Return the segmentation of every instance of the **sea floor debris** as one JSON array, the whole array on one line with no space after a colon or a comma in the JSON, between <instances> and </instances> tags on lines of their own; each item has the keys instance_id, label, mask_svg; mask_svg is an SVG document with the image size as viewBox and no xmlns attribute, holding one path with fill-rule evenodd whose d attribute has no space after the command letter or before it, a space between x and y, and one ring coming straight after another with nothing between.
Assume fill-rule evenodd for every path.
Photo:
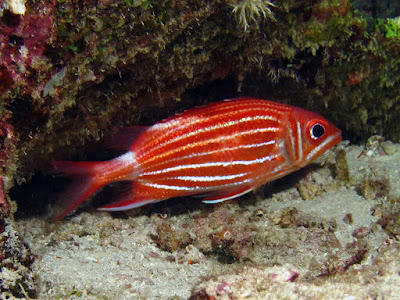
<instances>
[{"instance_id":1,"label":"sea floor debris","mask_svg":"<svg viewBox=\"0 0 400 300\"><path fill-rule=\"evenodd\" d=\"M110 298L127 299L137 298L146 299L239 299L245 297L252 299L267 297L277 299L281 297L302 299L317 298L328 295L333 299L352 296L357 299L374 297L393 298L400 292L398 225L400 190L398 175L400 156L400 145L392 143L389 148L381 138L372 137L366 148L341 145L335 152L331 151L314 165L270 186L263 192L219 205L192 205L194 200L172 200L132 212L128 215L97 212L80 212L58 224L50 224L43 218L22 219L18 222L20 231L36 257L33 269L39 279L39 299L84 297L88 299ZM348 177L340 173L339 169L347 169Z\"/></svg>"}]
</instances>

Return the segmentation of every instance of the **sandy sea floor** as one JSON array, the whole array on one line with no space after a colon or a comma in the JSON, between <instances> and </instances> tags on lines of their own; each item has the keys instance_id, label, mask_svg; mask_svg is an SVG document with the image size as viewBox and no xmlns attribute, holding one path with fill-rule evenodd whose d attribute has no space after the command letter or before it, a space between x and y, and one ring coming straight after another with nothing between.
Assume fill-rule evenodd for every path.
<instances>
[{"instance_id":1,"label":"sandy sea floor","mask_svg":"<svg viewBox=\"0 0 400 300\"><path fill-rule=\"evenodd\" d=\"M201 204L198 199L171 200L130 212L114 214L83 210L57 224L51 224L43 217L19 220L19 230L36 257L34 268L40 286L39 299L302 299L395 299L400 293L400 245L397 239L400 234L400 181L400 146L372 137L367 148L342 144L322 157L318 162L267 187L259 192L217 205Z\"/></svg>"}]
</instances>

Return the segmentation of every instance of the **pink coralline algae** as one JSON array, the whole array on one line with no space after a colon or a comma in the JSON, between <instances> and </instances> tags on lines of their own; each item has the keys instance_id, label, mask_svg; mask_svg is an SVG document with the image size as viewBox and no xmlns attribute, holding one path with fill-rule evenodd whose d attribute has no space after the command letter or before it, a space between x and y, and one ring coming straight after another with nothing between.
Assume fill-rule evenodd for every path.
<instances>
[{"instance_id":1,"label":"pink coralline algae","mask_svg":"<svg viewBox=\"0 0 400 300\"><path fill-rule=\"evenodd\" d=\"M23 15L15 14L5 9L0 19L0 94L17 86L23 86L28 84L31 76L35 76L37 68L43 61L47 59L43 54L47 46L50 42L51 31L53 26L53 21L54 1L49 1L41 5L40 9L28 9Z\"/></svg>"}]
</instances>

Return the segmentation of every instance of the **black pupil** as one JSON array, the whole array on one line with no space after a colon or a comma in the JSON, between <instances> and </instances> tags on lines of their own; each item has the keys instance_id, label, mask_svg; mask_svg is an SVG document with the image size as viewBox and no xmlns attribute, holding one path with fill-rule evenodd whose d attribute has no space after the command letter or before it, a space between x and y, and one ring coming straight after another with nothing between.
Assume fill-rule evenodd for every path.
<instances>
[{"instance_id":1,"label":"black pupil","mask_svg":"<svg viewBox=\"0 0 400 300\"><path fill-rule=\"evenodd\" d=\"M312 130L311 131L314 138L318 138L320 137L324 134L325 130L323 126L319 124L315 124L312 128Z\"/></svg>"}]
</instances>

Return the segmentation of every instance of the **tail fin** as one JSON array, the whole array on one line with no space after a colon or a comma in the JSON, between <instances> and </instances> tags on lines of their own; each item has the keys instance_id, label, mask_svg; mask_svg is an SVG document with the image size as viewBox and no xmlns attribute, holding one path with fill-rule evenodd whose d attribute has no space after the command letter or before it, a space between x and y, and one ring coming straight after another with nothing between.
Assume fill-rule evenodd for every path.
<instances>
[{"instance_id":1,"label":"tail fin","mask_svg":"<svg viewBox=\"0 0 400 300\"><path fill-rule=\"evenodd\" d=\"M53 215L53 221L57 222L65 217L92 194L107 183L102 180L100 181L96 176L95 166L96 167L103 162L82 162L60 161L52 161L53 168L53 172L57 174L64 174L73 178L73 181L64 193L61 194L55 204Z\"/></svg>"}]
</instances>

